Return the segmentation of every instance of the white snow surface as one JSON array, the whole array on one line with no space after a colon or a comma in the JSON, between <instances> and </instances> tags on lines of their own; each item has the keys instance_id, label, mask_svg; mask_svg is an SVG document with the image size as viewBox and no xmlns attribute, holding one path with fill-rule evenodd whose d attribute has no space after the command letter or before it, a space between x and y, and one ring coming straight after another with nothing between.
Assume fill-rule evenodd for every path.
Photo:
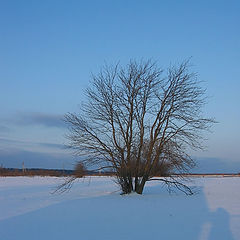
<instances>
[{"instance_id":1,"label":"white snow surface","mask_svg":"<svg viewBox=\"0 0 240 240\"><path fill-rule=\"evenodd\" d=\"M188 184L194 187L197 193L192 196L187 196L180 192L169 194L162 184L156 181L148 183L143 195L134 194L122 195L111 177L87 177L76 182L70 191L62 194L52 194L57 185L64 181L64 178L46 177L0 177L0 240L49 240L74 239L93 240L97 239L112 240L138 240L145 239L152 240L159 239L170 240L174 239L195 240L235 240L240 239L240 177L193 178Z\"/></svg>"}]
</instances>

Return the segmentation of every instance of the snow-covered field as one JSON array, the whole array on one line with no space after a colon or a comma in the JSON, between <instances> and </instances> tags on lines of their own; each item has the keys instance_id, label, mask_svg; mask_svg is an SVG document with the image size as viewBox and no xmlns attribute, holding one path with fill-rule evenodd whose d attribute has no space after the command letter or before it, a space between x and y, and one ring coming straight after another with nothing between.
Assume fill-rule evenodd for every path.
<instances>
[{"instance_id":1,"label":"snow-covered field","mask_svg":"<svg viewBox=\"0 0 240 240\"><path fill-rule=\"evenodd\" d=\"M189 184L196 186L198 193L192 196L187 196L180 192L170 195L160 183L152 182L147 185L143 195L132 194L127 196L119 196L120 192L110 177L93 177L79 180L68 193L60 194L51 194L55 188L64 179L49 177L0 177L0 239L5 240L42 240L81 239L86 240L97 239L112 240L119 239L123 240L160 239L169 240L174 239L195 240L222 240L232 240L240 239L240 178L235 177L217 178L196 178Z\"/></svg>"}]
</instances>

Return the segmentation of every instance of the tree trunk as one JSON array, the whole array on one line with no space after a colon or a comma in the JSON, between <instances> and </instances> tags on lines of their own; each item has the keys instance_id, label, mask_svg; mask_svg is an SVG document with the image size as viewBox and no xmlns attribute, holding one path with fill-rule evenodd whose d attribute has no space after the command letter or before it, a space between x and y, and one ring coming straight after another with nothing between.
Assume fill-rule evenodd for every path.
<instances>
[{"instance_id":1,"label":"tree trunk","mask_svg":"<svg viewBox=\"0 0 240 240\"><path fill-rule=\"evenodd\" d=\"M120 176L118 181L120 186L121 186L122 192L122 194L128 194L132 192L133 190L133 188L132 179L128 177L122 177Z\"/></svg>"},{"instance_id":2,"label":"tree trunk","mask_svg":"<svg viewBox=\"0 0 240 240\"><path fill-rule=\"evenodd\" d=\"M137 192L137 190L139 183L138 177L135 177L135 184L134 191Z\"/></svg>"},{"instance_id":3,"label":"tree trunk","mask_svg":"<svg viewBox=\"0 0 240 240\"><path fill-rule=\"evenodd\" d=\"M145 177L143 177L141 182L139 182L141 183L136 186L138 187L135 187L135 189L136 193L141 194L142 194L144 188L147 178Z\"/></svg>"}]
</instances>

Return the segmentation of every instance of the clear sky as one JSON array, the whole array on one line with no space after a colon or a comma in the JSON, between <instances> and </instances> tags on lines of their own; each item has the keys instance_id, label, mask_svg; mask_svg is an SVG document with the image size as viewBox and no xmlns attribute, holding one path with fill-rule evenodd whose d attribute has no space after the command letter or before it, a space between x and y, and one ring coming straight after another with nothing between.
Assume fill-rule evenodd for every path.
<instances>
[{"instance_id":1,"label":"clear sky","mask_svg":"<svg viewBox=\"0 0 240 240\"><path fill-rule=\"evenodd\" d=\"M192 153L196 156L207 159L206 164L213 159L211 163L223 163L227 166L239 166L239 169L232 169L240 172L240 56L240 1L193 1L175 0L157 1L151 0L105 1L62 1L58 0L26 1L0 1L0 157L0 163L7 167L16 166L20 167L23 160L28 167L69 167L73 160L62 146L66 141L63 135L67 132L60 118L67 112L77 111L78 105L84 98L84 90L89 84L91 73L97 73L104 63L125 63L130 59L146 59L151 58L158 61L159 65L166 67L171 63L177 63L190 57L193 64L193 71L198 71L199 79L205 81L204 85L207 89L207 93L210 97L208 106L204 110L208 116L215 117L218 122L213 128L213 133L209 135L206 144L209 150L202 153L198 152Z\"/></svg>"}]
</instances>

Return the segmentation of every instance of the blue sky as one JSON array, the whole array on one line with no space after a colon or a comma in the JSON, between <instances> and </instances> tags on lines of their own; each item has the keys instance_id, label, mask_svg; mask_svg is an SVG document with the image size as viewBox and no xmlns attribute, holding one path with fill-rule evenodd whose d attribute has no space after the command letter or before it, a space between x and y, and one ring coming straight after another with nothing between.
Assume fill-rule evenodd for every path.
<instances>
[{"instance_id":1,"label":"blue sky","mask_svg":"<svg viewBox=\"0 0 240 240\"><path fill-rule=\"evenodd\" d=\"M232 170L240 171L240 112L239 108L240 100L240 60L240 1L234 1L133 1L24 1L0 1L0 110L0 162L5 166L21 166L21 162L25 159L27 167L71 167L74 160L62 146L66 141L64 137L66 130L60 119L67 112L77 111L78 105L84 98L84 90L89 84L91 73L97 73L104 63L125 63L130 59L151 58L158 61L160 66L166 67L171 63L177 63L190 57L193 64L192 70L198 72L199 79L203 80L209 96L209 103L204 110L208 116L215 117L218 122L213 128L213 133L208 135L207 147L209 151L192 153L193 155L207 160L205 166L213 159L211 163L216 163L216 171L219 162L224 163L226 167L233 166Z\"/></svg>"}]
</instances>

